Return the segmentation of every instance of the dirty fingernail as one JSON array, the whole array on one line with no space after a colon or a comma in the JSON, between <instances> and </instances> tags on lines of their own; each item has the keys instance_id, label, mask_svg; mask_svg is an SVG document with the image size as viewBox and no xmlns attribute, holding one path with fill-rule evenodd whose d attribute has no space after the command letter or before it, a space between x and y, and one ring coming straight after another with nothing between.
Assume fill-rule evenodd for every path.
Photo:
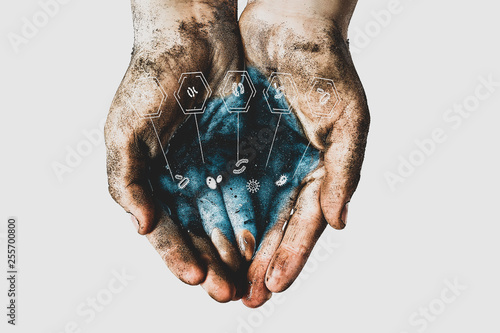
<instances>
[{"instance_id":1,"label":"dirty fingernail","mask_svg":"<svg viewBox=\"0 0 500 333\"><path fill-rule=\"evenodd\" d=\"M239 263L240 263L238 259L239 255L236 251L234 247L231 243L225 236L220 229L214 228L211 234L211 238L212 242L217 250L223 262L227 264L232 270L236 271L239 267Z\"/></svg>"},{"instance_id":2,"label":"dirty fingernail","mask_svg":"<svg viewBox=\"0 0 500 333\"><path fill-rule=\"evenodd\" d=\"M140 226L138 221L136 217L133 214L129 213L131 219L136 231L139 232L139 230Z\"/></svg>"},{"instance_id":3,"label":"dirty fingernail","mask_svg":"<svg viewBox=\"0 0 500 333\"><path fill-rule=\"evenodd\" d=\"M256 242L254 237L253 236L250 231L246 230L243 230L243 231L239 233L237 238L240 251L240 252L242 256L246 261L250 261L252 259L255 249Z\"/></svg>"}]
</instances>

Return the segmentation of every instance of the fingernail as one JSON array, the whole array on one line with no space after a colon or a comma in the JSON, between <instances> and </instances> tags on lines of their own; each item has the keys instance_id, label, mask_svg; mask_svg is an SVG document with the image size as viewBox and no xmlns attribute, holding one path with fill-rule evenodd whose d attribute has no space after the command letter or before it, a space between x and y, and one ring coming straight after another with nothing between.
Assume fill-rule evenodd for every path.
<instances>
[{"instance_id":1,"label":"fingernail","mask_svg":"<svg viewBox=\"0 0 500 333\"><path fill-rule=\"evenodd\" d=\"M251 233L247 230L242 230L244 231L240 232L237 238L240 251L240 252L242 256L246 261L250 261L252 258L255 250L255 246L256 242L255 239Z\"/></svg>"},{"instance_id":2,"label":"fingernail","mask_svg":"<svg viewBox=\"0 0 500 333\"><path fill-rule=\"evenodd\" d=\"M214 228L211 234L211 238L212 242L217 250L223 262L227 264L231 268L235 271L239 268L238 255L234 247L231 243L225 236L220 229Z\"/></svg>"},{"instance_id":3,"label":"fingernail","mask_svg":"<svg viewBox=\"0 0 500 333\"><path fill-rule=\"evenodd\" d=\"M138 221L136 217L133 214L129 213L130 217L135 228L138 233L139 231L140 226Z\"/></svg>"},{"instance_id":4,"label":"fingernail","mask_svg":"<svg viewBox=\"0 0 500 333\"><path fill-rule=\"evenodd\" d=\"M344 207L341 214L341 219L344 224L345 227L347 221L348 213L349 202L347 202Z\"/></svg>"}]
</instances>

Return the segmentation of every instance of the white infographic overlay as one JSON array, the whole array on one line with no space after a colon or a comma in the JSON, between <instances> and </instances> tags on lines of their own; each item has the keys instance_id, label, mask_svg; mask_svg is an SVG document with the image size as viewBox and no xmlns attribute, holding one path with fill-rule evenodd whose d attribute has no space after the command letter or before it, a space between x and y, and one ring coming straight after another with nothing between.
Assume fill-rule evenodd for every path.
<instances>
[{"instance_id":1,"label":"white infographic overlay","mask_svg":"<svg viewBox=\"0 0 500 333\"><path fill-rule=\"evenodd\" d=\"M167 94L156 77L147 76L138 79L135 83L135 89L128 101L129 104L134 111L139 117L147 119L152 119L160 117L162 109L167 98ZM158 106L158 101L160 102Z\"/></svg>"},{"instance_id":2,"label":"white infographic overlay","mask_svg":"<svg viewBox=\"0 0 500 333\"><path fill-rule=\"evenodd\" d=\"M237 125L236 132L237 138L236 161L236 165L239 169L232 170L234 174L241 174L246 170L246 166L242 165L250 162L246 159L240 159L240 113L247 113L250 107L250 102L257 92L248 72L246 71L228 71L225 76L220 92L220 94L225 106L229 113L236 113L237 119Z\"/></svg>"},{"instance_id":3,"label":"white infographic overlay","mask_svg":"<svg viewBox=\"0 0 500 333\"><path fill-rule=\"evenodd\" d=\"M306 95L308 104L311 111L315 117L322 117L329 118L333 116L335 108L340 101L340 97L336 88L333 80L329 79L321 78L314 77L312 81L310 89Z\"/></svg>"},{"instance_id":4,"label":"white infographic overlay","mask_svg":"<svg viewBox=\"0 0 500 333\"><path fill-rule=\"evenodd\" d=\"M220 93L220 95L228 112L233 113L237 113L248 112L252 98L256 96L256 89L247 71L228 71L225 76Z\"/></svg>"},{"instance_id":5,"label":"white infographic overlay","mask_svg":"<svg viewBox=\"0 0 500 333\"><path fill-rule=\"evenodd\" d=\"M183 73L179 79L179 89L173 94L184 114L189 115L203 114L206 109L206 104L212 94L212 91L203 73L201 72L190 72L186 73Z\"/></svg>"},{"instance_id":6,"label":"white infographic overlay","mask_svg":"<svg viewBox=\"0 0 500 333\"><path fill-rule=\"evenodd\" d=\"M333 80L324 78L314 77L310 85L310 88L306 96L308 105L312 113L317 119L316 130L320 123L321 119L326 118L331 118L335 113L335 109L341 100ZM310 139L308 143L294 173L294 178L309 147L311 143Z\"/></svg>"},{"instance_id":7,"label":"white infographic overlay","mask_svg":"<svg viewBox=\"0 0 500 333\"><path fill-rule=\"evenodd\" d=\"M220 89L220 95L228 112L235 114L238 118L236 132L237 138L236 167L233 171L234 175L241 174L246 170L247 159L240 159L240 113L245 113L249 111L251 99L255 97L257 92L248 71L227 71ZM174 96L183 113L189 116L193 115L197 132L201 158L205 165L205 160L197 116L205 112L207 103L212 95L211 88L202 72L188 72L180 74L179 83L179 88L174 92ZM274 72L270 75L268 88L262 91L270 112L279 115L266 163L266 169L272 153L282 116L290 114L299 94L293 76L288 73ZM153 120L160 117L168 96L157 78L148 74L136 81L136 89L127 102L139 117L150 120L161 147L161 141ZM318 120L317 127L322 118L331 118L335 113L335 109L341 100L333 80L319 77L314 77L310 83L310 87L306 95L306 101L311 112ZM167 168L173 181L177 180L179 189L187 188L190 179L178 174L174 176L164 150L162 149ZM292 178L296 175L302 161L311 143L310 139L307 145ZM284 175L276 182L276 186L282 186L288 181L288 177ZM220 182L207 178L207 182L211 188Z\"/></svg>"},{"instance_id":8,"label":"white infographic overlay","mask_svg":"<svg viewBox=\"0 0 500 333\"><path fill-rule=\"evenodd\" d=\"M174 96L183 113L187 115L193 115L197 131L201 157L203 164L205 164L205 157L204 157L197 115L205 113L207 102L212 95L212 91L203 73L201 72L190 72L186 73L182 73L179 79L179 88L174 94Z\"/></svg>"},{"instance_id":9,"label":"white infographic overlay","mask_svg":"<svg viewBox=\"0 0 500 333\"><path fill-rule=\"evenodd\" d=\"M292 108L298 97L298 90L291 74L287 73L273 72L270 77L268 87L263 92L266 102L271 113L279 114L279 116L274 135L268 155L266 163L266 168L267 168L274 145L278 129L281 121L281 117L291 113Z\"/></svg>"},{"instance_id":10,"label":"white infographic overlay","mask_svg":"<svg viewBox=\"0 0 500 333\"><path fill-rule=\"evenodd\" d=\"M167 98L167 94L156 77L153 77L146 73L146 76L136 80L135 85L135 89L128 101L128 103L134 112L141 118L150 120L161 148L162 147L161 142L156 128L153 119L160 117ZM162 148L162 152L166 163L166 167L169 171L173 181L174 177L164 150Z\"/></svg>"}]
</instances>

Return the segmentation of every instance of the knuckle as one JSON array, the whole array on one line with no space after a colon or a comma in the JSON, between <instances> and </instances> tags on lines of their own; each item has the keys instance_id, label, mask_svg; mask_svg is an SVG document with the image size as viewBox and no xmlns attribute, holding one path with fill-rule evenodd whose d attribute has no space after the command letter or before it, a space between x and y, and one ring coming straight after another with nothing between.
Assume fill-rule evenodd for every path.
<instances>
[{"instance_id":1,"label":"knuckle","mask_svg":"<svg viewBox=\"0 0 500 333\"><path fill-rule=\"evenodd\" d=\"M108 184L108 191L113 200L117 202L118 203L120 202L120 198L119 191L117 191L116 187L115 187L110 184Z\"/></svg>"},{"instance_id":2,"label":"knuckle","mask_svg":"<svg viewBox=\"0 0 500 333\"><path fill-rule=\"evenodd\" d=\"M331 227L332 227L337 230L342 230L346 227L345 223L340 220L341 219L337 219L329 223Z\"/></svg>"}]
</instances>

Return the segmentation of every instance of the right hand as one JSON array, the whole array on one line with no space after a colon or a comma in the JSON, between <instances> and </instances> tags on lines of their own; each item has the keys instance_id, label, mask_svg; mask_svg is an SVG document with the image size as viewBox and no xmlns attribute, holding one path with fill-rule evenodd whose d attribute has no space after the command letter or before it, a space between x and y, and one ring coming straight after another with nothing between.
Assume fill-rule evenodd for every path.
<instances>
[{"instance_id":1,"label":"right hand","mask_svg":"<svg viewBox=\"0 0 500 333\"><path fill-rule=\"evenodd\" d=\"M135 35L134 48L130 64L112 103L105 127L109 192L115 201L130 213L139 233L146 236L173 273L182 281L191 285L201 284L211 297L220 302L225 302L235 298L236 286L226 265L209 239L186 232L178 223L174 222L162 205L152 194L149 178L152 162L163 158L163 151L175 131L186 118L174 97L182 73L202 71L213 91L217 91L227 71L241 69L243 65L242 48L237 26L235 1L229 0L219 0L208 4L196 1L183 2L159 0L132 0ZM157 112L160 107L161 116L154 118L143 117ZM187 97L181 97L186 106L191 104ZM167 95L166 101L163 92Z\"/></svg>"}]
</instances>

